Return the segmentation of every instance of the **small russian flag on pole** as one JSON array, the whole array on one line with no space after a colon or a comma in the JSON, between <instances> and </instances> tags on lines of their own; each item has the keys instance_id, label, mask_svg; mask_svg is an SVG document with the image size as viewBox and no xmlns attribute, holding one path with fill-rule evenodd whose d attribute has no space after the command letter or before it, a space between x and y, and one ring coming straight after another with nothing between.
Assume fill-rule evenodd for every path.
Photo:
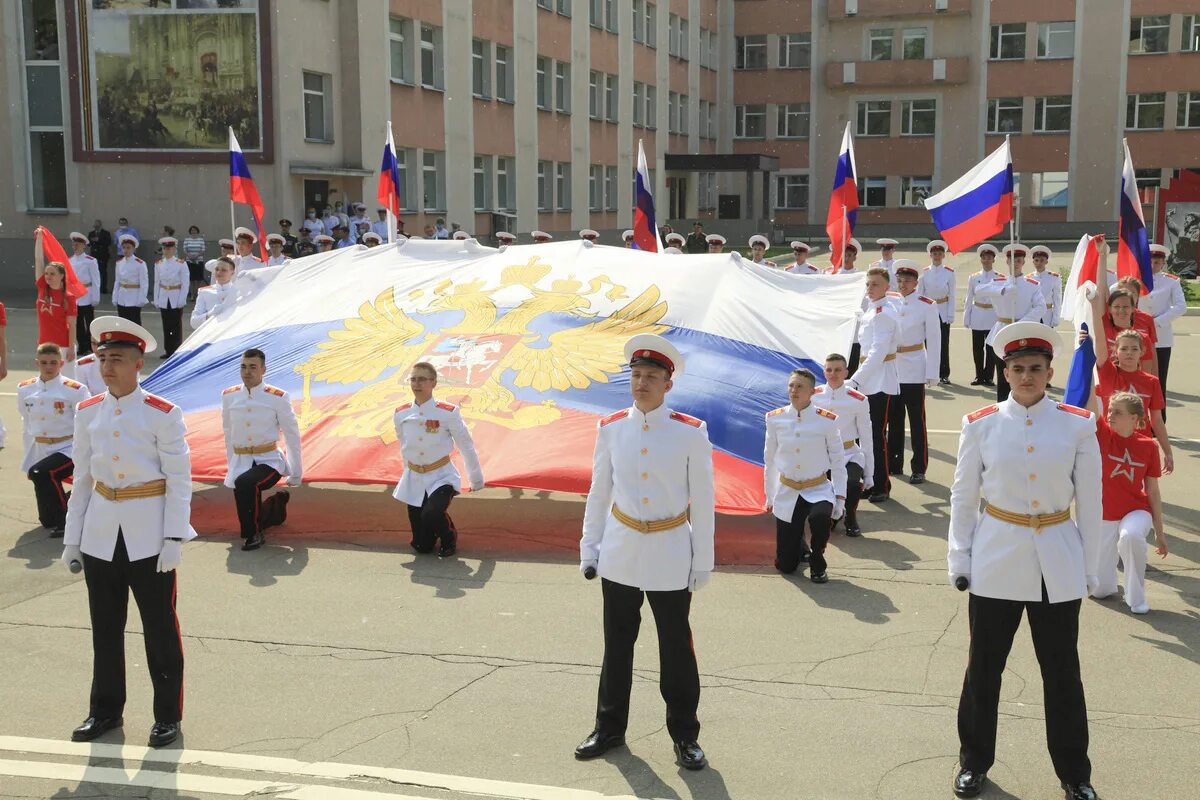
<instances>
[{"instance_id":1,"label":"small russian flag on pole","mask_svg":"<svg viewBox=\"0 0 1200 800\"><path fill-rule=\"evenodd\" d=\"M858 205L858 197L856 181L856 163L854 152L851 124L847 123L839 153L827 216L826 231L831 243L831 262L835 273L841 269L846 244L852 236Z\"/></svg>"},{"instance_id":2,"label":"small russian flag on pole","mask_svg":"<svg viewBox=\"0 0 1200 800\"><path fill-rule=\"evenodd\" d=\"M942 191L926 199L924 204L940 234L952 253L958 253L1000 232L1013 218L1013 173L1009 141L1007 136L1003 144L968 172Z\"/></svg>"},{"instance_id":3,"label":"small russian flag on pole","mask_svg":"<svg viewBox=\"0 0 1200 800\"><path fill-rule=\"evenodd\" d=\"M377 192L377 200L387 211L389 228L388 233L388 242L393 243L395 239L396 222L401 210L400 183L396 153L390 119L387 124L387 135L384 147Z\"/></svg>"},{"instance_id":4,"label":"small russian flag on pole","mask_svg":"<svg viewBox=\"0 0 1200 800\"><path fill-rule=\"evenodd\" d=\"M256 225L261 259L266 262L267 254L263 221L265 214L265 209L251 175L248 166L231 126L229 132L230 162L230 192L231 208L234 203L250 205Z\"/></svg>"},{"instance_id":5,"label":"small russian flag on pole","mask_svg":"<svg viewBox=\"0 0 1200 800\"><path fill-rule=\"evenodd\" d=\"M642 142L638 141L638 161L635 175L636 197L633 228L634 234L633 244L636 249L652 252L660 252L659 240L655 217L655 209L650 178Z\"/></svg>"}]
</instances>

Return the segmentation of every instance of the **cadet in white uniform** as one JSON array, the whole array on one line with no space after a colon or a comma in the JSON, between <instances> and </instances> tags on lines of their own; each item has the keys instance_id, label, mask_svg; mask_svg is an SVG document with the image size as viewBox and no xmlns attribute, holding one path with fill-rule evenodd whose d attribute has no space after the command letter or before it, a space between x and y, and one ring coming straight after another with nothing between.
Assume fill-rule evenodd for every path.
<instances>
[{"instance_id":1,"label":"cadet in white uniform","mask_svg":"<svg viewBox=\"0 0 1200 800\"><path fill-rule=\"evenodd\" d=\"M501 247L512 245L516 243L517 236L507 231L501 231L494 234L497 241ZM629 247L629 242L632 241L632 231L627 231L630 235L629 239L625 239L626 247ZM398 237L401 239L404 237Z\"/></svg>"},{"instance_id":2,"label":"cadet in white uniform","mask_svg":"<svg viewBox=\"0 0 1200 800\"><path fill-rule=\"evenodd\" d=\"M887 452L886 433L891 402L900 392L896 363L900 324L899 316L887 294L888 280L887 270L873 267L867 274L866 292L868 303L858 327L858 338L865 353L862 363L847 382L850 387L868 395L874 451L873 459L874 473L871 480L874 491L868 499L872 502L882 502L890 496L889 460Z\"/></svg>"},{"instance_id":3,"label":"cadet in white uniform","mask_svg":"<svg viewBox=\"0 0 1200 800\"><path fill-rule=\"evenodd\" d=\"M126 698L124 640L129 590L133 593L144 633L147 664L154 690L154 721L147 744L157 748L174 742L181 730L184 661L179 624L175 611L176 569L181 560L182 543L196 536L190 525L191 464L182 409L141 389L136 381L146 353L154 351L154 338L142 327L117 317L103 317L94 321L91 332L109 391L82 402L76 411L74 437L75 477L67 514L63 561L69 567L82 563L87 584L93 647L93 677L88 718L72 734L73 741L89 741L120 725Z\"/></svg>"},{"instance_id":4,"label":"cadet in white uniform","mask_svg":"<svg viewBox=\"0 0 1200 800\"><path fill-rule=\"evenodd\" d=\"M553 240L553 237L547 233L539 230L535 230L531 232L531 238L534 243L547 243Z\"/></svg>"},{"instance_id":5,"label":"cadet in white uniform","mask_svg":"<svg viewBox=\"0 0 1200 800\"><path fill-rule=\"evenodd\" d=\"M913 455L910 464L910 484L924 484L928 465L928 450L925 409L926 389L935 386L938 379L941 360L940 350L943 340L937 302L917 291L919 276L916 263L906 259L896 261L895 273L900 290L896 306L900 321L896 352L896 366L899 383L899 395L893 402L888 422L888 439L889 473L896 476L903 473L906 425L911 429Z\"/></svg>"},{"instance_id":6,"label":"cadet in white uniform","mask_svg":"<svg viewBox=\"0 0 1200 800\"><path fill-rule=\"evenodd\" d=\"M75 371L76 379L88 389L89 395L99 394L106 391L106 387L100 375L98 360L95 353L91 353L77 360L75 364Z\"/></svg>"},{"instance_id":7,"label":"cadet in white uniform","mask_svg":"<svg viewBox=\"0 0 1200 800\"><path fill-rule=\"evenodd\" d=\"M847 486L844 518L846 535L852 537L862 536L856 514L861 494L870 492L874 476L874 449L868 399L866 395L844 385L848 373L844 355L834 353L826 357L824 371L827 383L816 387L812 402L837 414L839 427L843 438L842 444L847 478ZM836 528L836 518L831 527Z\"/></svg>"},{"instance_id":8,"label":"cadet in white uniform","mask_svg":"<svg viewBox=\"0 0 1200 800\"><path fill-rule=\"evenodd\" d=\"M317 251L319 253L332 251L334 249L335 241L332 236L322 234L315 237L314 241L317 246Z\"/></svg>"},{"instance_id":9,"label":"cadet in white uniform","mask_svg":"<svg viewBox=\"0 0 1200 800\"><path fill-rule=\"evenodd\" d=\"M807 275L814 274L818 274L822 271L807 260L811 250L809 245L800 241L793 241L791 244L794 256L794 262L786 268L786 271L796 274L802 274Z\"/></svg>"},{"instance_id":10,"label":"cadet in white uniform","mask_svg":"<svg viewBox=\"0 0 1200 800\"><path fill-rule=\"evenodd\" d=\"M950 385L949 334L956 310L957 281L954 270L943 262L947 252L947 244L941 240L933 240L928 243L926 249L931 261L930 265L925 267L916 290L918 294L932 299L938 310L941 335L940 358L938 365L938 378L941 384Z\"/></svg>"},{"instance_id":11,"label":"cadet in white uniform","mask_svg":"<svg viewBox=\"0 0 1200 800\"><path fill-rule=\"evenodd\" d=\"M389 232L387 218L387 209L380 206L377 210L378 220L370 225L370 230L380 237L380 241L384 242L388 241Z\"/></svg>"},{"instance_id":12,"label":"cadet in white uniform","mask_svg":"<svg viewBox=\"0 0 1200 800\"><path fill-rule=\"evenodd\" d=\"M205 269L213 275L213 283L198 289L196 303L190 318L190 323L193 328L197 328L210 317L235 304L238 292L234 282L236 263L232 256L223 256L206 262Z\"/></svg>"},{"instance_id":13,"label":"cadet in white uniform","mask_svg":"<svg viewBox=\"0 0 1200 800\"><path fill-rule=\"evenodd\" d=\"M290 497L287 491L277 492L264 501L261 494L286 476L288 487L301 485L302 467L300 432L288 393L263 382L266 356L260 349L248 349L243 354L240 366L242 382L224 390L222 397L222 420L228 468L223 485L233 489L244 550L256 550L265 543L264 530L286 521L286 507ZM281 433L286 444L286 455L280 452L278 441Z\"/></svg>"},{"instance_id":14,"label":"cadet in white uniform","mask_svg":"<svg viewBox=\"0 0 1200 800\"><path fill-rule=\"evenodd\" d=\"M265 267L266 265L254 252L253 248L258 243L257 234L246 227L238 227L235 231L235 242L237 254L235 260L239 273L242 272Z\"/></svg>"},{"instance_id":15,"label":"cadet in white uniform","mask_svg":"<svg viewBox=\"0 0 1200 800\"><path fill-rule=\"evenodd\" d=\"M665 243L668 248L676 248L681 255L682 249L686 241L685 237L681 234L673 232L666 236Z\"/></svg>"},{"instance_id":16,"label":"cadet in white uniform","mask_svg":"<svg viewBox=\"0 0 1200 800\"><path fill-rule=\"evenodd\" d=\"M895 255L898 244L897 240L890 238L878 238L875 243L880 247L880 258L867 266L872 267L882 267L888 271L890 289L894 291L898 288L895 278Z\"/></svg>"},{"instance_id":17,"label":"cadet in white uniform","mask_svg":"<svg viewBox=\"0 0 1200 800\"><path fill-rule=\"evenodd\" d=\"M77 277L86 290L86 294L76 299L77 312L76 317L76 339L78 355L85 355L91 352L89 326L95 315L95 306L100 302L102 279L100 266L96 259L86 252L89 243L86 235L73 231L70 235L73 252L69 259Z\"/></svg>"},{"instance_id":18,"label":"cadet in white uniform","mask_svg":"<svg viewBox=\"0 0 1200 800\"><path fill-rule=\"evenodd\" d=\"M811 536L811 547L809 551L810 579L815 583L828 583L827 564L824 554L830 531L831 520L841 518L845 510L847 475L845 465L843 439L837 414L812 402L817 379L807 368L792 371L788 385L789 405L767 412L764 454L764 486L767 512L773 512L776 522L776 569L785 574L792 574L801 562L804 549L804 529L807 522Z\"/></svg>"},{"instance_id":19,"label":"cadet in white uniform","mask_svg":"<svg viewBox=\"0 0 1200 800\"><path fill-rule=\"evenodd\" d=\"M160 309L164 338L164 351L160 358L169 358L182 343L182 315L189 289L189 276L187 263L176 256L177 240L173 237L163 237L158 240L162 248L163 258L155 264L155 287L153 297L154 305Z\"/></svg>"},{"instance_id":20,"label":"cadet in white uniform","mask_svg":"<svg viewBox=\"0 0 1200 800\"><path fill-rule=\"evenodd\" d=\"M1030 249L1030 256L1034 264L1035 270L1028 276L1037 282L1045 301L1045 308L1041 321L1045 324L1053 328L1057 327L1061 319L1062 285L1061 277L1056 273L1047 270L1047 266L1051 253L1048 247L1041 245L1036 245Z\"/></svg>"},{"instance_id":21,"label":"cadet in white uniform","mask_svg":"<svg viewBox=\"0 0 1200 800\"><path fill-rule=\"evenodd\" d=\"M1149 294L1140 298L1138 308L1154 317L1156 329L1156 349L1159 381L1165 400L1167 396L1167 379L1174 337L1173 322L1187 312L1185 297L1179 277L1164 270L1170 250L1159 244L1150 244L1152 269L1154 274L1153 287ZM1165 421L1168 411L1164 408L1162 414Z\"/></svg>"},{"instance_id":22,"label":"cadet in white uniform","mask_svg":"<svg viewBox=\"0 0 1200 800\"><path fill-rule=\"evenodd\" d=\"M700 685L689 619L691 595L710 581L714 564L714 484L711 446L704 421L672 410L664 401L676 377L684 372L684 358L670 342L655 334L639 334L627 341L623 352L631 367L630 384L635 404L600 420L580 545L580 569L586 578L601 577L604 609L604 650L594 730L574 751L578 759L594 758L625 742L634 657L643 600L647 599L656 622L660 660L660 691L667 705L666 726L673 741L677 764L687 769L702 769L708 762L697 741L700 727L697 715Z\"/></svg>"},{"instance_id":23,"label":"cadet in white uniform","mask_svg":"<svg viewBox=\"0 0 1200 800\"><path fill-rule=\"evenodd\" d=\"M951 498L948 561L950 580L962 589L969 588L969 657L958 713L960 768L952 787L959 797L977 796L994 759L1001 677L1022 615L1027 615L1043 683L1048 749L1068 800L1094 800L1088 756L1088 726L1077 646L1080 600L1099 584L1096 576L1101 532L1101 468L1095 418L1090 412L1054 401L1044 393L1053 372L1050 366L1055 350L1062 346L1056 331L1038 322L1024 322L1006 326L995 339L994 348L1003 359L1013 391L1009 399L967 415L963 421ZM1075 520L1069 511L1074 500Z\"/></svg>"},{"instance_id":24,"label":"cadet in white uniform","mask_svg":"<svg viewBox=\"0 0 1200 800\"><path fill-rule=\"evenodd\" d=\"M775 261L770 260L765 257L765 253L770 245L769 239L762 235L757 234L750 237L748 244L751 250L750 260L754 263L764 267L775 268L779 266Z\"/></svg>"},{"instance_id":25,"label":"cadet in white uniform","mask_svg":"<svg viewBox=\"0 0 1200 800\"><path fill-rule=\"evenodd\" d=\"M270 234L266 237L269 250L266 266L278 266L286 264L291 260L283 254L283 247L286 243L286 239L281 234Z\"/></svg>"},{"instance_id":26,"label":"cadet in white uniform","mask_svg":"<svg viewBox=\"0 0 1200 800\"><path fill-rule=\"evenodd\" d=\"M409 380L415 401L398 406L393 415L395 431L405 463L405 469L393 493L394 498L407 504L412 533L411 545L417 553L429 553L440 540L439 557L451 557L457 550L457 530L447 510L453 497L458 494L463 479L450 458L455 446L459 449L468 473L471 492L484 489L484 477L471 435L464 422L459 408L452 404L438 401L433 395L439 379L436 368L427 362L413 364Z\"/></svg>"},{"instance_id":27,"label":"cadet in white uniform","mask_svg":"<svg viewBox=\"0 0 1200 800\"><path fill-rule=\"evenodd\" d=\"M40 375L17 384L17 402L23 425L24 457L20 468L33 482L40 524L51 532L51 538L63 535L68 498L63 489L63 481L73 474L72 450L75 407L91 395L82 383L62 377L63 354L59 344L44 343L38 346L35 363Z\"/></svg>"},{"instance_id":28,"label":"cadet in white uniform","mask_svg":"<svg viewBox=\"0 0 1200 800\"><path fill-rule=\"evenodd\" d=\"M981 284L976 287L975 298L980 301L992 304L998 320L985 340L989 346L993 346L996 338L1002 328L1017 321L1040 321L1045 311L1045 300L1037 281L1023 274L1024 261L1029 248L1022 244L1009 244L1002 250L1011 271L1008 278L994 281L990 284ZM997 374L997 402L1007 399L1010 389L1002 369Z\"/></svg>"},{"instance_id":29,"label":"cadet in white uniform","mask_svg":"<svg viewBox=\"0 0 1200 800\"><path fill-rule=\"evenodd\" d=\"M722 253L727 242L726 238L719 234L709 234L706 238L706 242L708 246L708 254ZM632 240L632 231L630 231L631 237Z\"/></svg>"},{"instance_id":30,"label":"cadet in white uniform","mask_svg":"<svg viewBox=\"0 0 1200 800\"><path fill-rule=\"evenodd\" d=\"M122 255L116 262L114 270L114 285L112 298L120 317L140 325L142 307L148 302L149 280L148 268L145 262L133 253L140 243L133 235L125 234L120 237L119 244Z\"/></svg>"},{"instance_id":31,"label":"cadet in white uniform","mask_svg":"<svg viewBox=\"0 0 1200 800\"><path fill-rule=\"evenodd\" d=\"M368 232L362 236L362 242L367 248L372 248L380 246L382 242L379 236L373 232Z\"/></svg>"},{"instance_id":32,"label":"cadet in white uniform","mask_svg":"<svg viewBox=\"0 0 1200 800\"><path fill-rule=\"evenodd\" d=\"M599 237L598 232L592 229L583 229L579 231L579 238L595 244Z\"/></svg>"},{"instance_id":33,"label":"cadet in white uniform","mask_svg":"<svg viewBox=\"0 0 1200 800\"><path fill-rule=\"evenodd\" d=\"M993 351L985 341L998 320L990 297L985 300L976 297L977 288L1005 279L1005 275L992 269L998 250L990 244L983 244L976 250L983 269L969 277L963 316L964 326L972 332L972 352L975 369L975 377L971 382L972 386L994 386L998 363Z\"/></svg>"}]
</instances>

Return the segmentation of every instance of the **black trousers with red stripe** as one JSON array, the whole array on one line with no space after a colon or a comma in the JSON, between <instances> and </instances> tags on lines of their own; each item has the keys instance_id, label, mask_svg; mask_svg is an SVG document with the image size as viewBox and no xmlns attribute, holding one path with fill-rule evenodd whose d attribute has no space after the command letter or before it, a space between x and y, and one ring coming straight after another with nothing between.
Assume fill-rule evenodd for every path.
<instances>
[{"instance_id":1,"label":"black trousers with red stripe","mask_svg":"<svg viewBox=\"0 0 1200 800\"><path fill-rule=\"evenodd\" d=\"M436 488L433 493L426 495L421 506L407 506L412 535L412 546L420 553L430 553L439 539L444 547L455 543L457 538L457 530L448 512L449 503L458 492L451 486L446 485Z\"/></svg>"},{"instance_id":2,"label":"black trousers with red stripe","mask_svg":"<svg viewBox=\"0 0 1200 800\"><path fill-rule=\"evenodd\" d=\"M77 305L76 324L76 357L83 356L92 353L91 342L90 325L95 316L95 305Z\"/></svg>"},{"instance_id":3,"label":"black trousers with red stripe","mask_svg":"<svg viewBox=\"0 0 1200 800\"><path fill-rule=\"evenodd\" d=\"M666 704L666 726L673 741L695 741L699 735L700 725L697 715L700 692L700 684L689 619L691 592L686 589L670 591L646 591L602 578L604 613L604 653L600 678L595 727L607 734L624 735L628 721L635 645L639 633L643 599L647 597L654 617L658 636L660 664L660 692Z\"/></svg>"},{"instance_id":4,"label":"black trousers with red stripe","mask_svg":"<svg viewBox=\"0 0 1200 800\"><path fill-rule=\"evenodd\" d=\"M913 455L910 465L912 473L924 474L927 470L928 460L927 437L925 414L925 384L901 383L900 394L891 404L888 425L888 443L889 469L893 472L902 471L904 458L906 431L906 420L911 430Z\"/></svg>"},{"instance_id":5,"label":"black trousers with red stripe","mask_svg":"<svg viewBox=\"0 0 1200 800\"><path fill-rule=\"evenodd\" d=\"M262 498L263 491L272 487L281 479L280 473L270 466L262 464L256 464L235 478L234 493L242 538L249 538L273 525L279 524L283 519L283 503L274 496L264 502Z\"/></svg>"},{"instance_id":6,"label":"black trousers with red stripe","mask_svg":"<svg viewBox=\"0 0 1200 800\"><path fill-rule=\"evenodd\" d=\"M28 476L33 483L38 510L39 521L43 527L52 529L64 527L68 495L63 490L63 481L73 474L73 460L63 453L54 453L37 462L29 469Z\"/></svg>"},{"instance_id":7,"label":"black trousers with red stripe","mask_svg":"<svg viewBox=\"0 0 1200 800\"><path fill-rule=\"evenodd\" d=\"M872 427L874 459L873 492L890 492L889 463L886 433L889 425L889 412L893 397L883 392L878 392L868 396L869 414Z\"/></svg>"},{"instance_id":8,"label":"black trousers with red stripe","mask_svg":"<svg viewBox=\"0 0 1200 800\"><path fill-rule=\"evenodd\" d=\"M157 572L157 556L133 561L129 560L122 535L119 531L112 560L108 561L84 554L83 559L92 629L93 669L89 716L106 718L122 716L126 698L125 663L125 634L129 594L131 590L142 622L147 664L154 691L153 707L155 722L169 723L181 721L184 661L182 642L176 610L176 571Z\"/></svg>"},{"instance_id":9,"label":"black trousers with red stripe","mask_svg":"<svg viewBox=\"0 0 1200 800\"><path fill-rule=\"evenodd\" d=\"M947 322L940 322L941 345L939 371L939 377L943 379L949 379L950 375L950 358L949 354L950 344L950 336L951 324Z\"/></svg>"}]
</instances>

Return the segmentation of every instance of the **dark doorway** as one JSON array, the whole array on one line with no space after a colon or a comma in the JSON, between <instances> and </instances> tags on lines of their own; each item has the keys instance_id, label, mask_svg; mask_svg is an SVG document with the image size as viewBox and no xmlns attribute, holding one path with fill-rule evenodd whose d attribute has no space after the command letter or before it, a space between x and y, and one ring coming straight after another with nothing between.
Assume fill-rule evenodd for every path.
<instances>
[{"instance_id":1,"label":"dark doorway","mask_svg":"<svg viewBox=\"0 0 1200 800\"><path fill-rule=\"evenodd\" d=\"M330 203L329 194L329 182L324 180L310 180L306 179L304 182L304 195L305 209L311 207L316 208L319 217L326 203Z\"/></svg>"},{"instance_id":2,"label":"dark doorway","mask_svg":"<svg viewBox=\"0 0 1200 800\"><path fill-rule=\"evenodd\" d=\"M718 200L718 219L741 219L741 195L731 195L721 194Z\"/></svg>"}]
</instances>

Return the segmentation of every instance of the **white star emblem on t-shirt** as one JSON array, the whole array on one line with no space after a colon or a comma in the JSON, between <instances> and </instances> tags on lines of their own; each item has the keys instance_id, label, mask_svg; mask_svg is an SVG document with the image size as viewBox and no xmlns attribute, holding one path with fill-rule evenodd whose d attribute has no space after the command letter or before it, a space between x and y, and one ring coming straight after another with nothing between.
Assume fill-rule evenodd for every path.
<instances>
[{"instance_id":1,"label":"white star emblem on t-shirt","mask_svg":"<svg viewBox=\"0 0 1200 800\"><path fill-rule=\"evenodd\" d=\"M1134 472L1135 468L1144 467L1146 464L1133 461L1129 450L1126 448L1124 456L1119 458L1109 453L1107 458L1118 463L1109 478L1124 474L1131 482L1135 480Z\"/></svg>"}]
</instances>

